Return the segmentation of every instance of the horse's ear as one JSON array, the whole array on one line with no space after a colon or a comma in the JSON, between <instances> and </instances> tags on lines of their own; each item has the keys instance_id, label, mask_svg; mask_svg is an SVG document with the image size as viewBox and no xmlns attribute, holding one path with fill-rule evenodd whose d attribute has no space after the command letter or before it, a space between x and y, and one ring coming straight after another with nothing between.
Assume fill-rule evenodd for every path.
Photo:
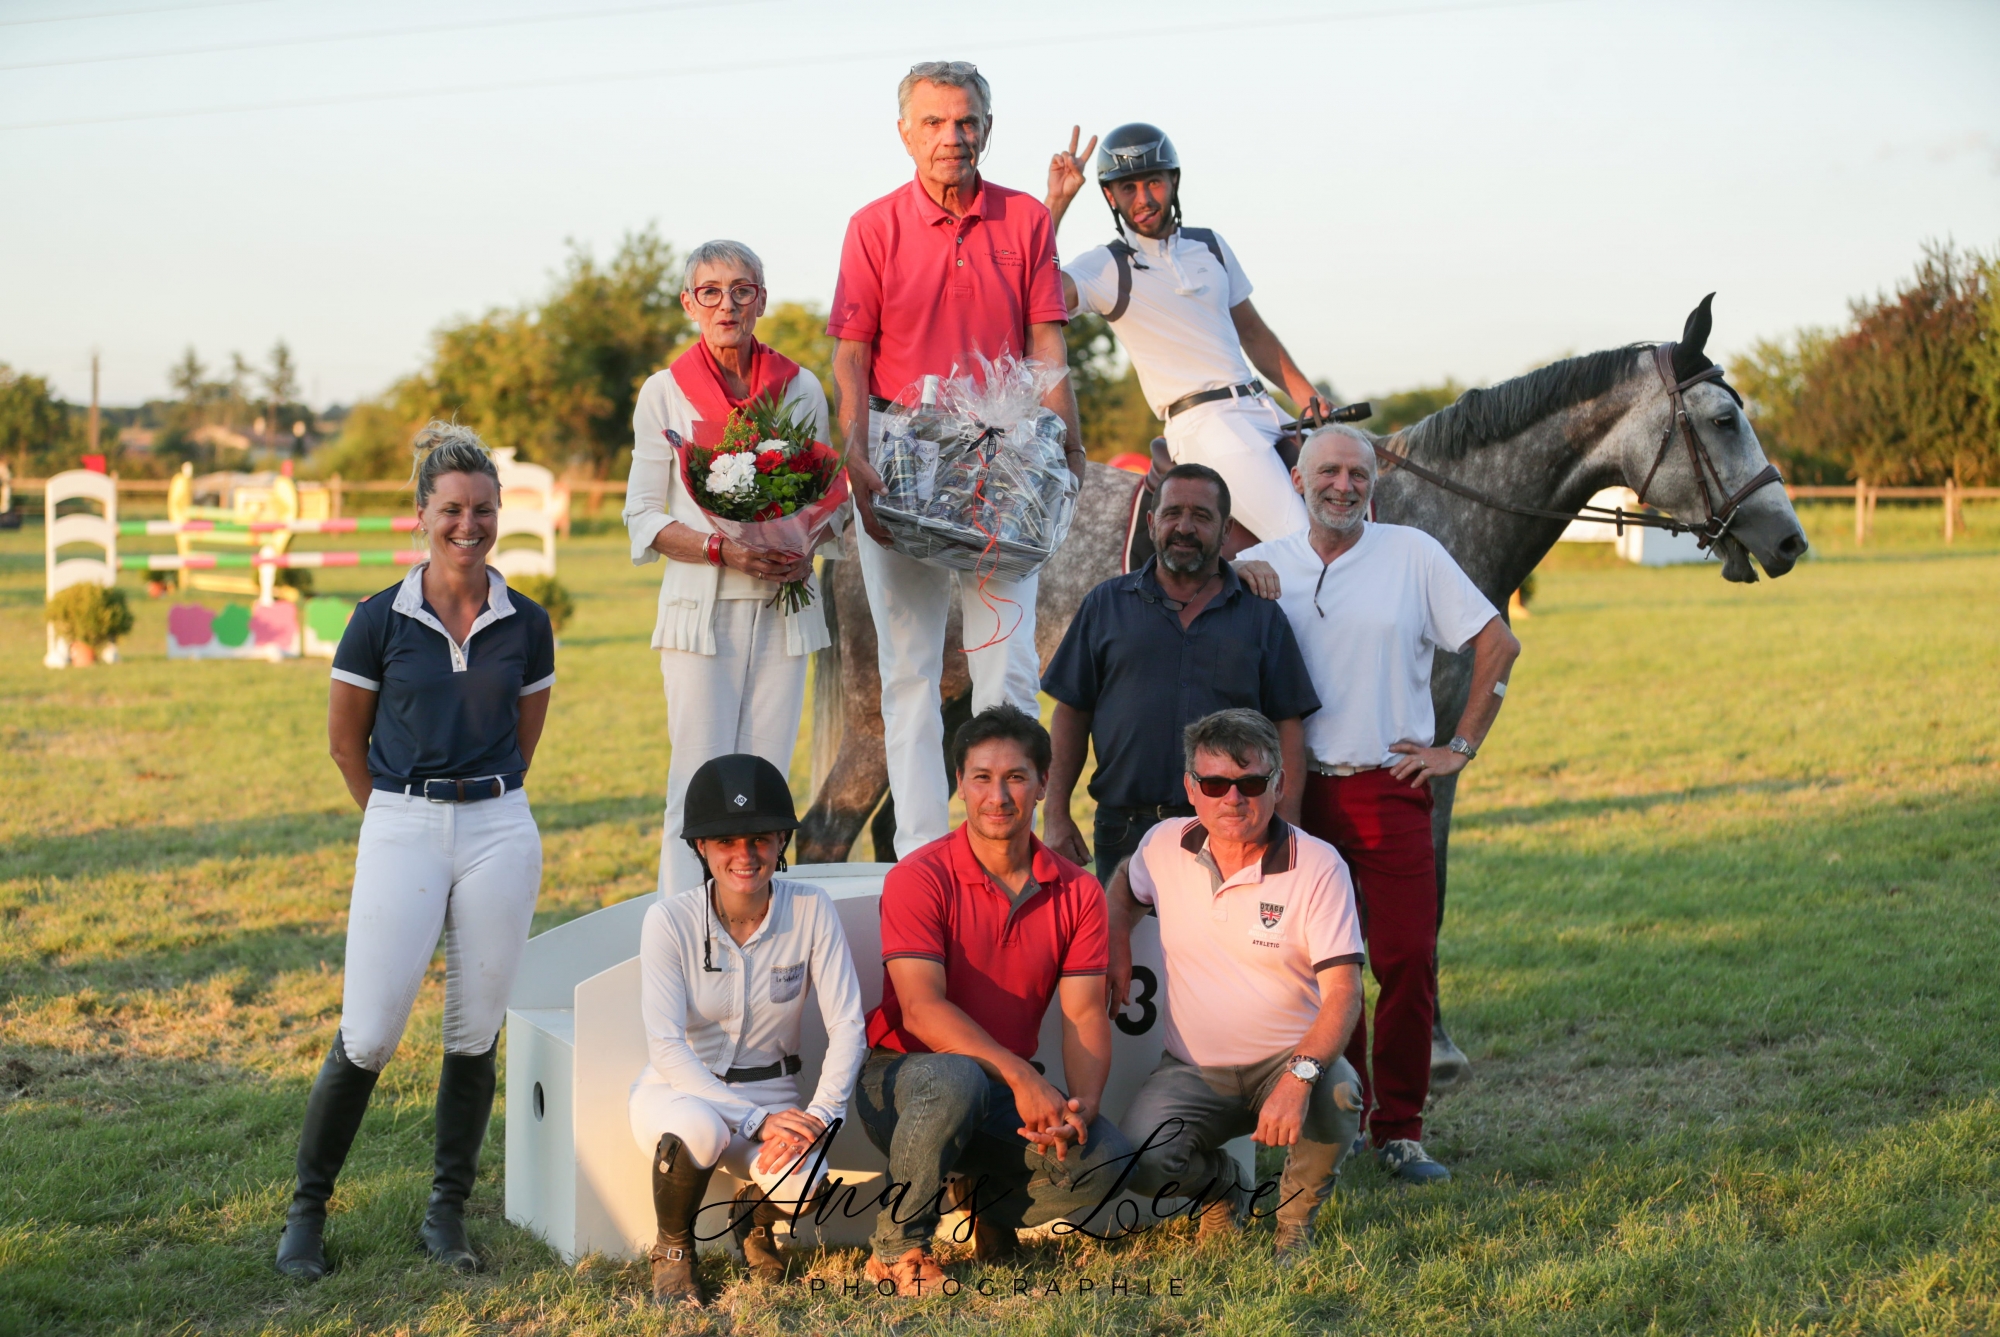
<instances>
[{"instance_id":1,"label":"horse's ear","mask_svg":"<svg viewBox=\"0 0 2000 1337\"><path fill-rule=\"evenodd\" d=\"M1705 353L1705 343L1712 329L1711 303L1715 294L1711 292L1703 298L1687 319L1681 339L1675 347L1673 358L1674 369L1678 378L1684 380L1712 365Z\"/></svg>"}]
</instances>

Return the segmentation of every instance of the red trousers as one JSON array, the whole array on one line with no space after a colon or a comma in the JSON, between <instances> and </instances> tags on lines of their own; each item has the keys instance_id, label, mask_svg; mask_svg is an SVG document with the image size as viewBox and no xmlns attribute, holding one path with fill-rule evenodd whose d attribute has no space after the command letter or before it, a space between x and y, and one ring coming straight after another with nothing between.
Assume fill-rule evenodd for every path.
<instances>
[{"instance_id":1,"label":"red trousers","mask_svg":"<svg viewBox=\"0 0 2000 1337\"><path fill-rule=\"evenodd\" d=\"M1353 875L1368 964L1379 986L1373 1029L1372 1065L1366 1008L1358 1020L1345 1055L1363 1081L1363 1108L1373 1108L1368 1130L1377 1149L1394 1139L1422 1140L1422 1110L1428 1093L1435 992L1433 965L1437 935L1437 894L1431 820L1433 802L1428 786L1413 788L1382 768L1345 777L1311 774L1304 793L1303 829L1337 847Z\"/></svg>"}]
</instances>

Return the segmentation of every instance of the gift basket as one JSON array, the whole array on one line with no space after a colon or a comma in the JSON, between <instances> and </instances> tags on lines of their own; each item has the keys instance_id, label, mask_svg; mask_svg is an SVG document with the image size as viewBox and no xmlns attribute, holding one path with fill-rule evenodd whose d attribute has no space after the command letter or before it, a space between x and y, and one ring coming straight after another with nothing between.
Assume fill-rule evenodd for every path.
<instances>
[{"instance_id":1,"label":"gift basket","mask_svg":"<svg viewBox=\"0 0 2000 1337\"><path fill-rule=\"evenodd\" d=\"M803 556L812 553L829 534L850 491L839 452L813 438L811 425L766 397L733 411L720 442L712 447L697 446L668 428L665 436L678 455L683 484L717 531L742 546ZM805 580L784 584L771 602L794 614L813 600L813 589Z\"/></svg>"},{"instance_id":2,"label":"gift basket","mask_svg":"<svg viewBox=\"0 0 2000 1337\"><path fill-rule=\"evenodd\" d=\"M979 375L930 376L908 388L882 416L883 428L870 443L870 457L887 490L874 501L874 512L900 552L935 565L1016 581L1036 572L1063 542L1073 517L1078 484L1065 459L1065 423L1040 401L1068 370L1005 355L993 362L979 357Z\"/></svg>"}]
</instances>

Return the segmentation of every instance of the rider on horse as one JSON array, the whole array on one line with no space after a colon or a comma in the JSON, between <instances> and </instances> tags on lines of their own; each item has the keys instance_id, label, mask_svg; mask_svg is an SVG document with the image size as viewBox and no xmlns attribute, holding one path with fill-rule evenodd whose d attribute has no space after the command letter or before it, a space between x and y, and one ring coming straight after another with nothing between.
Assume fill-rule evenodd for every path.
<instances>
[{"instance_id":1,"label":"rider on horse","mask_svg":"<svg viewBox=\"0 0 2000 1337\"><path fill-rule=\"evenodd\" d=\"M1230 487L1235 517L1259 539L1274 539L1304 527L1307 518L1286 466L1273 448L1285 420L1252 369L1277 384L1306 413L1325 415L1329 407L1249 301L1252 286L1228 244L1212 230L1181 225L1180 164L1171 141L1155 126L1135 122L1110 131L1095 156L1099 183L1113 216L1118 239L1083 253L1063 269L1063 292L1071 315L1086 311L1106 317L1127 349L1152 412L1165 421L1165 442L1174 463L1201 463L1221 472ZM1058 225L1085 178L1073 131L1070 149L1053 155L1046 203Z\"/></svg>"}]
</instances>

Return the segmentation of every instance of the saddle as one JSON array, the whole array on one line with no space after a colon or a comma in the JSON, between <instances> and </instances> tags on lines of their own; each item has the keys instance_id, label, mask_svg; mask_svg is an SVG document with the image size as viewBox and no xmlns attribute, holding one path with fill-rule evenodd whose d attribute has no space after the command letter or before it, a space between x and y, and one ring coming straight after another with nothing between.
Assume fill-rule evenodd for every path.
<instances>
[{"instance_id":1,"label":"saddle","mask_svg":"<svg viewBox=\"0 0 2000 1337\"><path fill-rule=\"evenodd\" d=\"M1147 525L1161 482L1174 465L1164 437L1155 437L1150 446L1151 464L1139 487L1135 489L1130 509L1125 547L1124 573L1129 573L1143 566L1156 553ZM1223 542L1221 554L1224 561L1234 560L1237 554L1261 541L1258 536L1232 516ZM1287 425L1272 445L1288 471L1295 466L1306 428L1295 423Z\"/></svg>"}]
</instances>

